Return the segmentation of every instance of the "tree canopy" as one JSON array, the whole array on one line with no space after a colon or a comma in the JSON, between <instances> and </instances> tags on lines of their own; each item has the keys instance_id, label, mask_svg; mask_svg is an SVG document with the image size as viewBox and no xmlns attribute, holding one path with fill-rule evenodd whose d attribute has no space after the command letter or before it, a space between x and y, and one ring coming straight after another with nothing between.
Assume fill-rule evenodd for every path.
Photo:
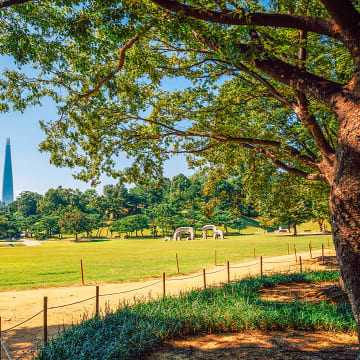
<instances>
[{"instance_id":1,"label":"tree canopy","mask_svg":"<svg viewBox=\"0 0 360 360\"><path fill-rule=\"evenodd\" d=\"M28 106L39 104L44 97L50 97L59 104L59 118L41 125L47 136L40 149L50 152L52 164L80 169L76 177L97 183L101 172L131 182L160 181L164 162L173 154L186 153L191 166L206 169L218 177L237 176L242 170L249 175L270 165L310 181L324 181L330 185L332 228L342 277L349 295L360 335L360 281L353 271L360 268L359 234L360 224L360 3L356 0L237 0L144 0L140 1L74 0L46 2L8 0L1 3L0 22L1 26L0 53L14 58L19 69L4 70L0 83L0 110L23 110ZM165 80L181 78L190 82L186 89L163 89ZM124 170L116 167L116 156L123 151L133 160L132 166Z\"/></svg>"},{"instance_id":2,"label":"tree canopy","mask_svg":"<svg viewBox=\"0 0 360 360\"><path fill-rule=\"evenodd\" d=\"M225 173L246 162L250 167L265 159L284 170L309 179L324 180L332 176L322 169L332 161L336 147L337 122L329 109L330 93L351 79L354 73L351 55L346 47L348 43L336 32L325 1L304 1L293 3L286 1L238 1L192 1L186 4L175 1L138 1L95 1L39 3L29 3L1 11L3 29L1 53L12 55L19 66L30 63L35 67L33 76L17 71L5 71L2 82L3 110L8 110L10 105L19 110L41 101L41 96L50 96L60 104L59 118L48 124L42 124L47 136L40 149L51 152L51 162L58 166L80 167L77 177L96 182L101 171L136 183L150 177L158 181L164 163L173 153L187 153L194 166L209 166ZM165 80L179 77L188 79L188 88L172 91L163 89ZM123 150L134 160L131 167L122 171L116 167L116 156Z\"/></svg>"}]
</instances>

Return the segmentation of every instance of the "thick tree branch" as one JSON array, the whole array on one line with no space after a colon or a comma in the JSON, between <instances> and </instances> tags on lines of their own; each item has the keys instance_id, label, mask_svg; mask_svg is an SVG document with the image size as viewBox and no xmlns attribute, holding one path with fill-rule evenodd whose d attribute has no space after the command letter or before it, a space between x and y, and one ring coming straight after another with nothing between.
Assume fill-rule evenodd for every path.
<instances>
[{"instance_id":1,"label":"thick tree branch","mask_svg":"<svg viewBox=\"0 0 360 360\"><path fill-rule=\"evenodd\" d=\"M294 105L294 103L283 96L275 89L275 87L270 84L270 82L260 75L246 67L244 64L240 63L236 65L238 69L246 73L251 76L257 80L266 87L271 94L279 101L286 106L291 109L293 109Z\"/></svg>"},{"instance_id":2,"label":"thick tree branch","mask_svg":"<svg viewBox=\"0 0 360 360\"><path fill-rule=\"evenodd\" d=\"M25 3L31 1L29 0L7 0L9 1L4 1L0 2L0 9L2 8L6 8L17 5Z\"/></svg>"},{"instance_id":3,"label":"thick tree branch","mask_svg":"<svg viewBox=\"0 0 360 360\"><path fill-rule=\"evenodd\" d=\"M275 57L268 56L264 59L254 58L251 62L252 65L274 79L293 88L306 94L331 108L334 108L334 99L343 89L342 85L320 77L297 67L289 64ZM198 34L196 31L192 31L195 37L202 43L214 51L218 51L221 47L221 44L216 44L203 36ZM249 46L246 44L237 44L240 53L245 53L249 51ZM290 103L280 95L278 99L285 104L287 103L293 109L293 104ZM243 64L240 63L236 64L245 71L246 67ZM263 50L260 44L259 46L259 51Z\"/></svg>"},{"instance_id":4,"label":"thick tree branch","mask_svg":"<svg viewBox=\"0 0 360 360\"><path fill-rule=\"evenodd\" d=\"M340 40L340 34L335 31L335 24L332 20L285 14L276 14L254 13L246 14L244 10L235 12L230 10L216 11L200 9L183 4L175 0L150 0L163 8L176 13L180 13L186 16L212 22L221 24L234 25L261 26L267 26L287 28L300 29L328 36Z\"/></svg>"},{"instance_id":5,"label":"thick tree branch","mask_svg":"<svg viewBox=\"0 0 360 360\"><path fill-rule=\"evenodd\" d=\"M311 158L303 154L295 148L289 145L283 144L281 142L274 140L261 139L242 137L235 137L227 135L220 135L208 133L199 132L195 132L187 130L180 130L156 120L145 118L139 117L135 119L150 123L164 128L171 132L171 135L177 136L192 137L201 137L215 140L223 143L228 142L233 142L237 143L241 145L245 144L252 145L258 145L276 148L290 155L290 158L296 159L300 161L305 165L313 168L318 170L318 164Z\"/></svg>"},{"instance_id":6,"label":"thick tree branch","mask_svg":"<svg viewBox=\"0 0 360 360\"><path fill-rule=\"evenodd\" d=\"M326 181L326 177L323 175L318 173L312 174L310 174L304 171L290 166L281 161L270 151L262 148L258 148L247 144L242 144L242 146L258 153L260 153L266 156L278 167L287 172L309 180L316 181Z\"/></svg>"},{"instance_id":7,"label":"thick tree branch","mask_svg":"<svg viewBox=\"0 0 360 360\"><path fill-rule=\"evenodd\" d=\"M211 144L200 149L194 150L188 150L180 151L170 150L165 153L178 154L196 154L201 153L218 146L223 143L225 142L223 141L218 141Z\"/></svg>"},{"instance_id":8,"label":"thick tree branch","mask_svg":"<svg viewBox=\"0 0 360 360\"><path fill-rule=\"evenodd\" d=\"M318 147L323 158L329 165L333 165L334 155L335 151L325 137L323 133L321 128L316 120L315 116L309 113L309 103L307 98L304 92L299 91L295 91L298 103L298 106L293 109L301 121L310 133L314 139ZM300 62L299 67L302 71L306 69L306 57L307 55L306 48L302 45L307 42L307 32L300 31L300 40L301 46L299 50L299 60Z\"/></svg>"},{"instance_id":9,"label":"thick tree branch","mask_svg":"<svg viewBox=\"0 0 360 360\"><path fill-rule=\"evenodd\" d=\"M232 64L230 61L218 60L218 62L223 62L230 65L235 66L238 70L243 72L249 75L254 78L266 87L273 96L282 103L292 109L295 104L290 101L280 94L266 79L255 72L251 70L242 63ZM220 46L216 44L214 44L203 36L199 35L194 29L192 32L195 38L202 43L210 48L214 51L218 50Z\"/></svg>"},{"instance_id":10,"label":"thick tree branch","mask_svg":"<svg viewBox=\"0 0 360 360\"><path fill-rule=\"evenodd\" d=\"M341 34L342 40L344 44L349 50L357 64L360 60L360 14L349 0L320 0L324 5L331 16L337 24L337 32Z\"/></svg>"},{"instance_id":11,"label":"thick tree branch","mask_svg":"<svg viewBox=\"0 0 360 360\"><path fill-rule=\"evenodd\" d=\"M314 115L310 114L308 110L309 104L305 94L301 92L297 92L298 107L295 112L301 121L307 129L311 134L315 141L318 147L323 158L327 160L329 164L333 162L334 158L335 151L327 140L325 136Z\"/></svg>"},{"instance_id":12,"label":"thick tree branch","mask_svg":"<svg viewBox=\"0 0 360 360\"><path fill-rule=\"evenodd\" d=\"M339 26L343 29L347 29L351 31L358 30L360 25L360 14L349 0L320 0L324 5L331 16Z\"/></svg>"},{"instance_id":13,"label":"thick tree branch","mask_svg":"<svg viewBox=\"0 0 360 360\"><path fill-rule=\"evenodd\" d=\"M314 99L332 108L334 107L334 103L336 96L340 94L343 89L342 85L320 77L283 61L274 57L270 57L263 60L255 59L251 62L255 67L262 71L269 76L276 80L308 95Z\"/></svg>"}]
</instances>

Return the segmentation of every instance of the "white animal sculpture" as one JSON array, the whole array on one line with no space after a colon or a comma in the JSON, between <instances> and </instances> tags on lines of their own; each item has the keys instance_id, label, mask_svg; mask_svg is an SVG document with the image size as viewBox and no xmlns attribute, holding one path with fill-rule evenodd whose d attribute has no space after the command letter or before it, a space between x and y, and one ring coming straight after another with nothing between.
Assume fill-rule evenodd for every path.
<instances>
[{"instance_id":1,"label":"white animal sculpture","mask_svg":"<svg viewBox=\"0 0 360 360\"><path fill-rule=\"evenodd\" d=\"M217 228L215 232L214 230L213 238L216 239L219 237L221 238L219 239L224 239L224 235L222 230L218 229Z\"/></svg>"},{"instance_id":2,"label":"white animal sculpture","mask_svg":"<svg viewBox=\"0 0 360 360\"><path fill-rule=\"evenodd\" d=\"M205 225L204 227L203 225L202 232L202 237L203 239L207 239L207 230L212 230L214 231L214 235L217 230L216 226L214 225Z\"/></svg>"},{"instance_id":3,"label":"white animal sculpture","mask_svg":"<svg viewBox=\"0 0 360 360\"><path fill-rule=\"evenodd\" d=\"M195 233L193 228L191 227L180 227L176 229L174 234L173 236L173 240L177 240L176 241L181 239L181 233L186 232L190 233L190 240L194 240L195 236Z\"/></svg>"}]
</instances>

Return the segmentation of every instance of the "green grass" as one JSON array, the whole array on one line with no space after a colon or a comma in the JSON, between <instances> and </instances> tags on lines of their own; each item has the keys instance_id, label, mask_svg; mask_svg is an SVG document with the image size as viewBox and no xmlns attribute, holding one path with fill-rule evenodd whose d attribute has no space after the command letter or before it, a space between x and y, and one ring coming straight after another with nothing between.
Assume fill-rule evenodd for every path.
<instances>
[{"instance_id":1,"label":"green grass","mask_svg":"<svg viewBox=\"0 0 360 360\"><path fill-rule=\"evenodd\" d=\"M318 272L305 274L275 275L261 279L251 278L218 288L194 291L175 298L167 298L123 308L114 313L110 313L101 318L97 317L65 330L57 339L50 341L48 345L42 349L38 356L38 360L94 359L138 359L161 344L164 340L201 332L219 333L229 331L240 331L252 329L273 330L286 330L290 329L344 331L355 331L355 323L353 319L350 306L346 304L317 304L299 301L290 303L283 303L260 300L258 289L294 282L304 282L333 281L338 280L338 272Z\"/></svg>"},{"instance_id":2,"label":"green grass","mask_svg":"<svg viewBox=\"0 0 360 360\"><path fill-rule=\"evenodd\" d=\"M40 246L8 247L1 248L0 281L2 290L11 289L21 289L76 284L80 284L81 280L80 271L80 259L83 259L85 283L132 281L160 276L164 271L168 275L176 274L175 254L178 254L180 269L181 273L189 273L214 265L214 250L217 250L217 264L224 264L228 261L236 263L253 257L253 248L255 247L257 256L281 255L287 253L287 242L292 250L295 243L298 251L307 251L310 239L314 248L321 248L322 242L327 246L328 238L332 244L331 236L313 235L294 237L290 236L267 234L228 236L225 240L197 239L193 241L164 242L162 238L95 240L91 242L82 242L56 241L46 242Z\"/></svg>"}]
</instances>

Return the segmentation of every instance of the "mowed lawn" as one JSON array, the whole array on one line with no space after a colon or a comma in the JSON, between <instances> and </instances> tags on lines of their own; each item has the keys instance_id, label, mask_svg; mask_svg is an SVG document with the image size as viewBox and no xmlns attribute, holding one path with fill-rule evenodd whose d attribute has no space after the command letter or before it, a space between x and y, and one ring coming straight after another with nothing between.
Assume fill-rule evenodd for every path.
<instances>
[{"instance_id":1,"label":"mowed lawn","mask_svg":"<svg viewBox=\"0 0 360 360\"><path fill-rule=\"evenodd\" d=\"M261 234L254 235L239 235L227 236L225 240L201 239L165 242L163 238L95 240L88 242L50 241L38 246L0 248L1 259L0 266L0 280L1 290L56 286L74 284L81 284L80 259L83 261L84 276L86 284L92 284L104 282L119 282L161 277L162 272L166 272L167 276L177 274L175 254L178 254L180 273L189 273L214 265L214 255L215 249L217 254L217 265L225 265L228 260L234 264L253 257L253 249L256 248L256 256L282 255L287 253L288 242L292 254L295 243L297 251L308 251L310 239L315 250L321 248L321 244L332 246L332 237L328 235L310 235L296 237L283 235Z\"/></svg>"}]
</instances>

